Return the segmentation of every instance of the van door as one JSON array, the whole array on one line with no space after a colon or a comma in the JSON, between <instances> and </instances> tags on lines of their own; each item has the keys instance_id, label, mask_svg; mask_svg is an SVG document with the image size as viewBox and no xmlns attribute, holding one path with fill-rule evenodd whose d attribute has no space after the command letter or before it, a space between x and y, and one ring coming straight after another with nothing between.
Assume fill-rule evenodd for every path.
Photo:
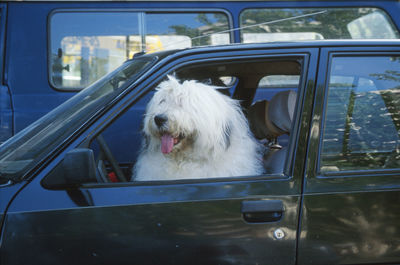
<instances>
[{"instance_id":1,"label":"van door","mask_svg":"<svg viewBox=\"0 0 400 265\"><path fill-rule=\"evenodd\" d=\"M7 9L7 3L0 3L0 144L12 136L13 130L13 113L11 103L11 97L9 91L8 86L5 85L4 78L4 72L5 44L6 21ZM0 229L2 229L3 221L5 216L4 214L7 208L13 197L24 184L24 182L19 183L15 184L11 181L3 177L0 177Z\"/></svg>"},{"instance_id":2,"label":"van door","mask_svg":"<svg viewBox=\"0 0 400 265\"><path fill-rule=\"evenodd\" d=\"M6 21L6 17L7 13L6 11L7 5L3 3L2 5L0 2L0 143L4 142L7 139L13 135L13 114L11 102L11 96L9 90L9 88L5 85L4 76L3 77L4 72L3 65L4 67L5 49L5 43Z\"/></svg>"},{"instance_id":3,"label":"van door","mask_svg":"<svg viewBox=\"0 0 400 265\"><path fill-rule=\"evenodd\" d=\"M400 60L400 49L396 47L378 47L365 49L361 48L323 49L322 56L321 70L318 80L318 91L315 101L325 103L316 106L312 127L322 129L312 131L308 155L308 161L299 249L299 264L382 264L399 262L400 218L400 116L400 90L399 86Z\"/></svg>"}]
</instances>

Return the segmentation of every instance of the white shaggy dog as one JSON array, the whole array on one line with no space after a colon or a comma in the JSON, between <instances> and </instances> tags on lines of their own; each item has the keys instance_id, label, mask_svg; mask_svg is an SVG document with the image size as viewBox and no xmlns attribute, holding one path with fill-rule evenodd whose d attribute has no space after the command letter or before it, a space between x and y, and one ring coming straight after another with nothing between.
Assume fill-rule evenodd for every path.
<instances>
[{"instance_id":1,"label":"white shaggy dog","mask_svg":"<svg viewBox=\"0 0 400 265\"><path fill-rule=\"evenodd\" d=\"M145 141L134 170L132 180L138 181L157 180L188 179L255 175L263 173L261 156L259 152L259 148L250 131L245 117L242 112L238 102L220 93L212 87L195 81L186 81L181 83L173 77L169 77L169 80L162 82L147 106L144 122L144 129Z\"/></svg>"}]
</instances>

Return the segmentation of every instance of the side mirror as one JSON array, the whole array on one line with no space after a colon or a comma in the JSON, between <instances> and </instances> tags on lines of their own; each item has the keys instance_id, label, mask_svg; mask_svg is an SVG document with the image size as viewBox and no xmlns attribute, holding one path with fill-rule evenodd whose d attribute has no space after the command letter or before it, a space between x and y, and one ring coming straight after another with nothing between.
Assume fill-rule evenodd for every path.
<instances>
[{"instance_id":1,"label":"side mirror","mask_svg":"<svg viewBox=\"0 0 400 265\"><path fill-rule=\"evenodd\" d=\"M45 188L52 189L57 189L74 188L79 186L84 183L97 182L96 175L96 166L93 151L87 148L78 148L71 151L66 154L63 161L50 173L42 180L42 184Z\"/></svg>"}]
</instances>

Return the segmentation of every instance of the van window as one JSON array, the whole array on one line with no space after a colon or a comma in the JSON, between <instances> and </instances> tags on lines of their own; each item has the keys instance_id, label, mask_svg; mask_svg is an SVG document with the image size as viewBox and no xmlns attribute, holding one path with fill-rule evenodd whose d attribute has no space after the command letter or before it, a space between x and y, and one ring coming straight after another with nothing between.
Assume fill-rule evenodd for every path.
<instances>
[{"instance_id":1,"label":"van window","mask_svg":"<svg viewBox=\"0 0 400 265\"><path fill-rule=\"evenodd\" d=\"M286 8L284 9L248 9L243 12L240 17L241 29L241 38L242 42L247 43L274 41L307 40L332 39L393 39L399 37L399 33L386 13L380 9L374 8L314 8L292 9Z\"/></svg>"},{"instance_id":2,"label":"van window","mask_svg":"<svg viewBox=\"0 0 400 265\"><path fill-rule=\"evenodd\" d=\"M320 164L322 172L356 170L387 169L400 168L400 79L400 57L382 56L370 57L334 57L332 62L328 87L328 94L324 126L323 135L322 151Z\"/></svg>"},{"instance_id":3,"label":"van window","mask_svg":"<svg viewBox=\"0 0 400 265\"><path fill-rule=\"evenodd\" d=\"M219 34L212 34L230 29L227 16L222 13L182 13L176 14L172 13L146 13L146 52L150 52L168 49L186 48L194 46L224 44L230 43L229 33L221 42L218 38Z\"/></svg>"},{"instance_id":4,"label":"van window","mask_svg":"<svg viewBox=\"0 0 400 265\"><path fill-rule=\"evenodd\" d=\"M229 35L220 41L213 33L229 29L229 21L226 13L216 12L161 13L116 11L110 12L94 12L62 11L52 14L50 21L50 80L53 87L63 90L75 90L84 88L119 66L123 62L139 52L154 52L169 49L184 48L201 45L210 45L218 43L230 43Z\"/></svg>"}]
</instances>

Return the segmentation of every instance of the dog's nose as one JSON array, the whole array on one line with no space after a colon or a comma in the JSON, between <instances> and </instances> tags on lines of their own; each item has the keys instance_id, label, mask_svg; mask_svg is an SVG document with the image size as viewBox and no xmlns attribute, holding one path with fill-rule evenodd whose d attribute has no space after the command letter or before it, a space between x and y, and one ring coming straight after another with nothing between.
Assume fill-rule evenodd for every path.
<instances>
[{"instance_id":1,"label":"dog's nose","mask_svg":"<svg viewBox=\"0 0 400 265\"><path fill-rule=\"evenodd\" d=\"M161 115L156 115L154 118L155 123L158 127L162 127L167 121L168 119L166 115L160 114Z\"/></svg>"}]
</instances>

